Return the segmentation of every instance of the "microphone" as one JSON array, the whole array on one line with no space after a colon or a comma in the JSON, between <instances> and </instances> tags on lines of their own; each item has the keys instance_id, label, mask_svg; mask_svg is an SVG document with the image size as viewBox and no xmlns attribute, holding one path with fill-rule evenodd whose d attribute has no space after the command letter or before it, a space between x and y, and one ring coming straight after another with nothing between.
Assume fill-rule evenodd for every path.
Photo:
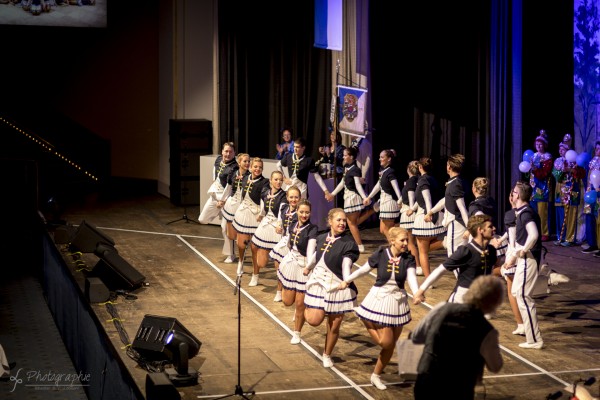
<instances>
[{"instance_id":1,"label":"microphone","mask_svg":"<svg viewBox=\"0 0 600 400\"><path fill-rule=\"evenodd\" d=\"M557 391L557 392L549 394L546 398L546 400L555 400L559 399L563 395L562 391Z\"/></svg>"},{"instance_id":2,"label":"microphone","mask_svg":"<svg viewBox=\"0 0 600 400\"><path fill-rule=\"evenodd\" d=\"M243 262L241 259L238 263L237 271L237 275L238 277L242 275L243 273Z\"/></svg>"},{"instance_id":3,"label":"microphone","mask_svg":"<svg viewBox=\"0 0 600 400\"><path fill-rule=\"evenodd\" d=\"M593 375L583 382L584 386L589 386L595 383L596 381L596 379Z\"/></svg>"}]
</instances>

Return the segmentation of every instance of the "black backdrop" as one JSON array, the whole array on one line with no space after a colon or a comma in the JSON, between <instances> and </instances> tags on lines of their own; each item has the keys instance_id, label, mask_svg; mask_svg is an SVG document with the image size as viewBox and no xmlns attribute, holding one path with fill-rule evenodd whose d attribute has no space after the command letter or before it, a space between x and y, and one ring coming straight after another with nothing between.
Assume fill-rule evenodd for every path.
<instances>
[{"instance_id":1,"label":"black backdrop","mask_svg":"<svg viewBox=\"0 0 600 400\"><path fill-rule=\"evenodd\" d=\"M219 2L219 51L220 99L219 103L220 123L220 142L235 141L238 151L265 158L274 158L275 148L281 128L288 126L294 128L294 137L301 136L307 138L307 153L312 154L328 137L327 128L331 94L331 51L313 48L313 1L290 2L286 1L267 1L260 4L262 10L268 8L269 12L257 13L257 4L252 2L236 2L235 6L226 2Z\"/></svg>"},{"instance_id":2,"label":"black backdrop","mask_svg":"<svg viewBox=\"0 0 600 400\"><path fill-rule=\"evenodd\" d=\"M452 121L470 131L489 132L489 100L485 97L489 86L489 63L490 1L470 0L451 2L450 1L394 3L370 1L371 79L368 92L372 102L373 154L375 163L380 150L391 147L396 149L402 166L409 160L423 156L439 157L439 146L434 146L431 154L413 154L414 142L422 139L415 132L413 112L415 108ZM250 4L220 8L221 62L221 140L236 140L244 151L271 158L279 129L284 125L292 125L300 135L307 136L311 150L326 141L325 131L329 117L331 52L313 48L313 1L303 2L266 2L276 17L248 19ZM551 152L564 133L573 130L572 47L572 3L558 0L528 0L523 6L522 132L524 149L531 147L538 131L543 128L551 135ZM473 175L486 175L490 168L484 159L476 159L471 166ZM440 179L445 180L444 168L439 168ZM458 138L452 138L451 146L458 147Z\"/></svg>"}]
</instances>

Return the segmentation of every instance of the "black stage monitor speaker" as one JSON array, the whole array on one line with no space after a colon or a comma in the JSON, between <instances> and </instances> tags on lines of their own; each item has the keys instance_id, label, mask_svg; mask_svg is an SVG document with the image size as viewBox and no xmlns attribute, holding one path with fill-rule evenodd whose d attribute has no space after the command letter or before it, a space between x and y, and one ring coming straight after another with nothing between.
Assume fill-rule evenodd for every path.
<instances>
[{"instance_id":1,"label":"black stage monitor speaker","mask_svg":"<svg viewBox=\"0 0 600 400\"><path fill-rule=\"evenodd\" d=\"M198 354L202 343L196 338L174 318L151 315L145 315L131 347L138 352L141 358L151 361L170 361L174 368L165 368L165 373L171 382L176 386L198 385L198 378L199 374L197 370L189 366L189 360Z\"/></svg>"},{"instance_id":2,"label":"black stage monitor speaker","mask_svg":"<svg viewBox=\"0 0 600 400\"><path fill-rule=\"evenodd\" d=\"M90 275L91 276L100 278L111 291L122 290L130 291L138 288L143 285L146 277L138 271L127 261L115 251L104 251L101 258L94 267Z\"/></svg>"},{"instance_id":3,"label":"black stage monitor speaker","mask_svg":"<svg viewBox=\"0 0 600 400\"><path fill-rule=\"evenodd\" d=\"M83 253L93 253L98 245L99 244L114 246L115 244L114 240L92 224L83 220L79 226L70 245L71 251L79 251Z\"/></svg>"},{"instance_id":4,"label":"black stage monitor speaker","mask_svg":"<svg viewBox=\"0 0 600 400\"><path fill-rule=\"evenodd\" d=\"M146 400L180 400L181 396L171 381L165 373L160 372L158 373L149 373L146 377Z\"/></svg>"},{"instance_id":5,"label":"black stage monitor speaker","mask_svg":"<svg viewBox=\"0 0 600 400\"><path fill-rule=\"evenodd\" d=\"M110 297L110 293L108 287L104 284L100 278L94 277L87 277L85 281L85 295L87 300L91 303L102 303L108 301Z\"/></svg>"},{"instance_id":6,"label":"black stage monitor speaker","mask_svg":"<svg viewBox=\"0 0 600 400\"><path fill-rule=\"evenodd\" d=\"M57 244L70 244L74 238L77 231L77 229L71 225L61 225L56 227L53 233L54 241Z\"/></svg>"},{"instance_id":7,"label":"black stage monitor speaker","mask_svg":"<svg viewBox=\"0 0 600 400\"><path fill-rule=\"evenodd\" d=\"M139 327L131 347L147 360L156 361L169 360L173 356L168 349L169 337L173 332L178 332L182 333L189 338L191 342L196 342L189 345L190 349L189 359L197 354L202 343L175 318L146 314Z\"/></svg>"}]
</instances>

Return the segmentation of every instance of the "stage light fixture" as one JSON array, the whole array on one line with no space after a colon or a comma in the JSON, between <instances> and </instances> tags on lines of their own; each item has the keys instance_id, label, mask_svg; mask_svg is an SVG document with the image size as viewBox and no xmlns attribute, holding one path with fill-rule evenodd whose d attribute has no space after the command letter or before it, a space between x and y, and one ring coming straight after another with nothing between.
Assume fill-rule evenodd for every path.
<instances>
[{"instance_id":1,"label":"stage light fixture","mask_svg":"<svg viewBox=\"0 0 600 400\"><path fill-rule=\"evenodd\" d=\"M131 347L138 352L146 361L169 361L174 368L166 368L164 372L171 382L176 386L186 386L198 384L198 371L189 366L189 360L198 354L202 343L175 318L150 315L145 315Z\"/></svg>"}]
</instances>

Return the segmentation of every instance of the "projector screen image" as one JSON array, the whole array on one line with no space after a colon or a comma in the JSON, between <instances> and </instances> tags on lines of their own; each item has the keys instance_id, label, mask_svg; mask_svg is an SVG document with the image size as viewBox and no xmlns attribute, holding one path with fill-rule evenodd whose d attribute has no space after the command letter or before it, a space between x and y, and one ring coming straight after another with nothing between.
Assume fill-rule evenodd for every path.
<instances>
[{"instance_id":1,"label":"projector screen image","mask_svg":"<svg viewBox=\"0 0 600 400\"><path fill-rule=\"evenodd\" d=\"M43 26L80 27L103 28L107 26L107 9L106 4L107 0L0 0L0 25L20 25Z\"/></svg>"}]
</instances>

